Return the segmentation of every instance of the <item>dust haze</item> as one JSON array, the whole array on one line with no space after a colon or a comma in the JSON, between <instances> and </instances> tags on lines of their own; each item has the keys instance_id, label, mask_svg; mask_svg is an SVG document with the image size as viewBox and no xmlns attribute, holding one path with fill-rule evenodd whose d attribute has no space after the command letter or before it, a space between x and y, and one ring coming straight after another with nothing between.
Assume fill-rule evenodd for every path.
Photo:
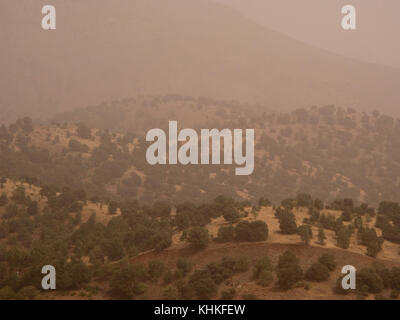
<instances>
[{"instance_id":1,"label":"dust haze","mask_svg":"<svg viewBox=\"0 0 400 320\"><path fill-rule=\"evenodd\" d=\"M259 300L331 300L400 299L400 103L399 0L354 0L358 29L345 31L341 26L341 8L347 1L333 0L0 0L0 300ZM42 30L42 6L52 4L56 9L56 30ZM348 266L350 287L344 286L343 266Z\"/></svg>"},{"instance_id":2,"label":"dust haze","mask_svg":"<svg viewBox=\"0 0 400 320\"><path fill-rule=\"evenodd\" d=\"M48 117L59 112L143 94L180 94L256 103L266 110L287 110L314 105L333 104L365 111L377 110L397 116L399 101L400 71L389 66L398 67L398 47L395 8L399 6L392 1L384 5L376 1L364 1L357 5L359 22L357 31L345 32L340 28L340 9L342 1L331 1L326 5L320 2L300 1L295 4L275 1L259 2L228 1L224 5L208 0L129 1L125 0L109 1L82 0L73 2L52 1L57 10L57 30L46 32L40 28L41 10L46 1L14 1L6 0L1 3L1 35L2 47L0 59L2 73L0 77L2 92L0 99L1 120L7 122L28 114L36 119ZM365 60L382 64L374 65L361 62Z\"/></svg>"},{"instance_id":3,"label":"dust haze","mask_svg":"<svg viewBox=\"0 0 400 320\"><path fill-rule=\"evenodd\" d=\"M388 65L400 69L400 42L397 37L400 29L400 22L398 18L400 10L400 3L395 0L387 0L383 1L367 0L344 1L340 0L327 1L309 0L296 1L286 0L217 0L220 2L233 7L242 12L261 25L289 35L295 39L303 41L315 46L353 58L373 63ZM342 18L341 9L346 4L354 5L357 10L357 31L347 32L340 28L338 22Z\"/></svg>"}]
</instances>

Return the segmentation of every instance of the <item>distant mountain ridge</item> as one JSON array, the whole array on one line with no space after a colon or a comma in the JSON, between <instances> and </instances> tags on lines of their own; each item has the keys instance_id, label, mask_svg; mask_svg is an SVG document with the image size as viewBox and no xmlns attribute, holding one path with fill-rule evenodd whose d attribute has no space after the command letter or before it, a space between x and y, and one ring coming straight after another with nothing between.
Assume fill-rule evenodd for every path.
<instances>
[{"instance_id":1,"label":"distant mountain ridge","mask_svg":"<svg viewBox=\"0 0 400 320\"><path fill-rule=\"evenodd\" d=\"M208 0L147 0L116 0L112 2L101 0L83 0L76 2L54 1L57 11L57 30L53 32L43 31L40 27L40 8L48 2L40 0L34 2L26 0L16 1L4 0L1 5L1 24L0 32L3 49L0 54L0 84L3 93L0 97L0 123L13 121L18 117L28 115L34 118L43 118L75 108L142 94L159 94L176 93L192 96L205 96L217 99L236 100L247 103L260 103L261 107L276 110L293 110L299 107L329 104L355 108L362 111L375 109L397 116L400 103L400 70L359 62L312 47L258 25L234 10Z\"/></svg>"}]
</instances>

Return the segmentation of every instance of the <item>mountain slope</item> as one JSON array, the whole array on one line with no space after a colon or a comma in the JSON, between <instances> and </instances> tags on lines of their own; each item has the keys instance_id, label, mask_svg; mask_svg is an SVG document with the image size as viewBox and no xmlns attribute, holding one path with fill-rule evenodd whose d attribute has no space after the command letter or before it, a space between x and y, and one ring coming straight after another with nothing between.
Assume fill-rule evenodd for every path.
<instances>
[{"instance_id":1,"label":"mountain slope","mask_svg":"<svg viewBox=\"0 0 400 320\"><path fill-rule=\"evenodd\" d=\"M286 0L215 0L230 6L238 10L259 24L283 33L300 40L323 49L356 59L368 62L386 65L396 68L400 68L400 45L397 32L400 28L400 22L397 18L397 14L400 10L400 3L396 0L385 0L384 4L377 1L351 0L351 4L356 8L357 16L357 29L349 32L342 29L341 24L342 15L341 10L346 3L340 0L323 1L317 0L304 0L300 1Z\"/></svg>"},{"instance_id":2,"label":"mountain slope","mask_svg":"<svg viewBox=\"0 0 400 320\"><path fill-rule=\"evenodd\" d=\"M218 299L227 290L231 291L230 299L351 299L368 297L368 293L381 293L388 297L390 289L398 289L399 265L398 244L376 236L386 232L387 225L375 224L388 218L381 205L378 215L366 207L348 207L334 210L328 209L309 198L311 206L303 207L299 197L295 208L263 206L251 208L223 197L218 197L212 202L196 206L188 201L173 208L161 202L151 205L130 201L122 203L116 207L100 198L88 200L84 191L64 188L61 193L52 188L6 179L0 179L0 254L1 260L0 299L154 299ZM372 273L378 284L365 290L342 294L335 289L337 280L341 275L341 267L349 264L357 267L357 290L367 281L361 274ZM282 255L294 256L304 274L288 287L283 287L279 267ZM308 225L314 234L307 245L297 232L284 233L282 219L283 212L293 212L294 224ZM54 265L57 271L57 291L41 291L41 269L44 264ZM184 235L191 232L195 226L207 233L206 247L194 248L194 241ZM309 268L318 261L331 267L321 271L326 277L318 279L310 276ZM349 248L341 246L339 230L348 230ZM381 244L375 255L371 255L370 249L373 240ZM322 227L326 236L323 244L316 235ZM236 212L236 220L228 219L227 212ZM261 277L261 270L269 271L269 277ZM197 286L205 277L207 286ZM344 211L350 212L349 219L344 220Z\"/></svg>"},{"instance_id":3,"label":"mountain slope","mask_svg":"<svg viewBox=\"0 0 400 320\"><path fill-rule=\"evenodd\" d=\"M85 189L90 194L118 200L135 199L152 202L156 199L163 199L174 203L186 200L201 202L213 199L215 195L222 194L243 200L256 201L263 196L276 203L299 193L309 193L324 200L332 200L338 198L350 198L375 205L384 200L398 201L400 197L399 185L400 177L400 147L399 143L400 123L398 119L376 113L371 115L329 106L319 108L299 109L290 113L264 113L252 107L221 101L174 96L170 97L151 97L120 101L65 114L58 115L53 122L32 126L28 118L6 127L0 127L0 175L12 178L27 177L37 179L43 183L60 187L67 186L77 189ZM150 144L144 140L147 130L154 128L167 129L169 119L178 120L178 129L189 128L255 128L255 162L254 173L249 176L235 176L236 165L151 165L146 162L146 151ZM87 122L91 129L78 122ZM240 111L246 106L251 112Z\"/></svg>"},{"instance_id":4,"label":"mountain slope","mask_svg":"<svg viewBox=\"0 0 400 320\"><path fill-rule=\"evenodd\" d=\"M8 0L1 3L1 38L3 50L0 54L0 65L2 72L0 83L4 93L0 98L0 122L12 120L21 115L29 115L35 118L46 116L73 108L141 94L178 93L186 95L240 100L248 102L261 102L264 108L279 109L291 109L329 103L366 110L379 109L394 114L398 114L396 107L400 102L400 71L388 68L359 62L326 52L301 43L283 35L259 26L232 9L207 0L126 1L84 0L77 2L54 1L57 11L57 31L45 32L40 27L40 10L45 1L19 1L18 5L13 1Z\"/></svg>"}]
</instances>

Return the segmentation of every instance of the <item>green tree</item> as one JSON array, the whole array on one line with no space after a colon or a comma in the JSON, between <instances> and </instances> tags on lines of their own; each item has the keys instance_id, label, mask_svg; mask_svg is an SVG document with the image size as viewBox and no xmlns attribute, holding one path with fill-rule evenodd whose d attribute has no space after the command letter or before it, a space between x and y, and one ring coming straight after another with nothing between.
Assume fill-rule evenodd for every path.
<instances>
[{"instance_id":1,"label":"green tree","mask_svg":"<svg viewBox=\"0 0 400 320\"><path fill-rule=\"evenodd\" d=\"M342 227L336 232L337 246L344 249L345 249L349 248L350 242L350 238L351 234L349 230L347 228L343 227Z\"/></svg>"},{"instance_id":2,"label":"green tree","mask_svg":"<svg viewBox=\"0 0 400 320\"><path fill-rule=\"evenodd\" d=\"M303 272L299 264L298 258L290 251L286 251L279 257L277 269L278 283L283 290L287 290L291 288L299 281L303 280Z\"/></svg>"},{"instance_id":3,"label":"green tree","mask_svg":"<svg viewBox=\"0 0 400 320\"><path fill-rule=\"evenodd\" d=\"M323 254L319 257L318 262L324 265L331 271L335 270L337 263L336 265L335 257L331 254L326 253L324 254Z\"/></svg>"},{"instance_id":4,"label":"green tree","mask_svg":"<svg viewBox=\"0 0 400 320\"><path fill-rule=\"evenodd\" d=\"M289 210L285 210L280 213L278 217L280 226L280 230L282 234L296 234L297 232L297 227L294 214L290 211Z\"/></svg>"},{"instance_id":5,"label":"green tree","mask_svg":"<svg viewBox=\"0 0 400 320\"><path fill-rule=\"evenodd\" d=\"M374 257L376 257L379 251L381 251L382 247L384 241L382 237L378 237L374 228L363 228L359 230L359 235L360 233L362 243L367 246L367 255Z\"/></svg>"},{"instance_id":6,"label":"green tree","mask_svg":"<svg viewBox=\"0 0 400 320\"><path fill-rule=\"evenodd\" d=\"M189 230L186 235L186 239L187 241L193 249L199 250L204 249L208 246L209 242L209 235L208 230L203 227L194 227Z\"/></svg>"},{"instance_id":7,"label":"green tree","mask_svg":"<svg viewBox=\"0 0 400 320\"><path fill-rule=\"evenodd\" d=\"M313 236L311 227L312 226L304 224L306 225L301 225L298 229L298 233L300 236L303 242L307 245L309 244L312 237Z\"/></svg>"},{"instance_id":8,"label":"green tree","mask_svg":"<svg viewBox=\"0 0 400 320\"><path fill-rule=\"evenodd\" d=\"M261 197L258 202L258 205L261 206L271 206L271 202L267 199L263 197Z\"/></svg>"},{"instance_id":9,"label":"green tree","mask_svg":"<svg viewBox=\"0 0 400 320\"><path fill-rule=\"evenodd\" d=\"M236 208L232 208L228 207L229 208L224 208L223 212L223 216L226 221L229 222L235 222L239 220L239 213Z\"/></svg>"},{"instance_id":10,"label":"green tree","mask_svg":"<svg viewBox=\"0 0 400 320\"><path fill-rule=\"evenodd\" d=\"M119 297L131 299L136 296L145 293L145 286L143 282L146 278L146 270L140 265L131 265L127 264L116 270L113 275L110 284L111 293Z\"/></svg>"},{"instance_id":11,"label":"green tree","mask_svg":"<svg viewBox=\"0 0 400 320\"><path fill-rule=\"evenodd\" d=\"M116 214L118 207L118 203L115 201L110 201L108 208L108 210L109 214L113 214L112 215Z\"/></svg>"},{"instance_id":12,"label":"green tree","mask_svg":"<svg viewBox=\"0 0 400 320\"><path fill-rule=\"evenodd\" d=\"M373 293L379 293L383 290L384 284L383 286L383 281L382 279L373 268L364 268L357 272L356 282L357 286L357 288L361 288L364 286L368 288L368 292Z\"/></svg>"},{"instance_id":13,"label":"green tree","mask_svg":"<svg viewBox=\"0 0 400 320\"><path fill-rule=\"evenodd\" d=\"M311 224L313 224L319 220L320 216L320 211L314 208L315 207L311 207L309 209L309 213L310 217L309 219Z\"/></svg>"},{"instance_id":14,"label":"green tree","mask_svg":"<svg viewBox=\"0 0 400 320\"><path fill-rule=\"evenodd\" d=\"M272 271L272 265L268 256L265 257L259 260L255 263L253 274L253 279L258 279L260 275L261 272L265 270L270 271Z\"/></svg>"},{"instance_id":15,"label":"green tree","mask_svg":"<svg viewBox=\"0 0 400 320\"><path fill-rule=\"evenodd\" d=\"M218 242L233 242L235 238L235 228L231 225L227 226L221 226L218 230L218 234L216 240Z\"/></svg>"},{"instance_id":16,"label":"green tree","mask_svg":"<svg viewBox=\"0 0 400 320\"><path fill-rule=\"evenodd\" d=\"M318 262L311 265L311 267L306 271L305 275L305 279L311 281L321 282L327 280L329 277L329 269L323 264Z\"/></svg>"},{"instance_id":17,"label":"green tree","mask_svg":"<svg viewBox=\"0 0 400 320\"><path fill-rule=\"evenodd\" d=\"M109 238L111 239L107 239L102 242L102 250L106 256L107 256L110 261L115 261L121 259L124 255L124 248L122 242L119 238Z\"/></svg>"},{"instance_id":18,"label":"green tree","mask_svg":"<svg viewBox=\"0 0 400 320\"><path fill-rule=\"evenodd\" d=\"M180 272L181 272L183 276L185 276L190 273L191 269L192 269L192 265L189 260L181 258L179 259L178 260L176 264L177 268Z\"/></svg>"},{"instance_id":19,"label":"green tree","mask_svg":"<svg viewBox=\"0 0 400 320\"><path fill-rule=\"evenodd\" d=\"M153 260L148 263L148 276L150 280L154 281L158 281L158 280L162 275L166 269L166 267L161 261L155 260Z\"/></svg>"},{"instance_id":20,"label":"green tree","mask_svg":"<svg viewBox=\"0 0 400 320\"><path fill-rule=\"evenodd\" d=\"M268 257L267 256L257 261L254 267L253 275L253 279L257 282L257 284L263 287L266 287L270 285L273 281L272 266Z\"/></svg>"},{"instance_id":21,"label":"green tree","mask_svg":"<svg viewBox=\"0 0 400 320\"><path fill-rule=\"evenodd\" d=\"M326 236L323 228L321 226L318 231L318 238L319 244L324 245L325 245Z\"/></svg>"},{"instance_id":22,"label":"green tree","mask_svg":"<svg viewBox=\"0 0 400 320\"><path fill-rule=\"evenodd\" d=\"M341 216L342 220L345 221L351 221L352 217L352 212L350 208L346 207L345 207Z\"/></svg>"},{"instance_id":23,"label":"green tree","mask_svg":"<svg viewBox=\"0 0 400 320\"><path fill-rule=\"evenodd\" d=\"M77 133L78 137L82 138L83 139L90 139L92 138L91 133L91 131L89 127L87 127L87 125L83 123L78 123L77 126Z\"/></svg>"},{"instance_id":24,"label":"green tree","mask_svg":"<svg viewBox=\"0 0 400 320\"><path fill-rule=\"evenodd\" d=\"M210 299L215 296L217 292L217 288L215 283L212 278L212 276L208 270L196 270L189 280L189 284L194 290L198 298L207 300Z\"/></svg>"},{"instance_id":25,"label":"green tree","mask_svg":"<svg viewBox=\"0 0 400 320\"><path fill-rule=\"evenodd\" d=\"M78 141L74 139L72 139L69 141L69 145L68 145L71 152L77 152L86 153L89 151L89 147L85 144L83 144Z\"/></svg>"},{"instance_id":26,"label":"green tree","mask_svg":"<svg viewBox=\"0 0 400 320\"><path fill-rule=\"evenodd\" d=\"M297 201L297 205L301 207L309 207L313 205L313 199L311 195L302 193L304 194L299 194L296 199Z\"/></svg>"},{"instance_id":27,"label":"green tree","mask_svg":"<svg viewBox=\"0 0 400 320\"><path fill-rule=\"evenodd\" d=\"M260 220L250 222L246 221L240 221L237 225L235 229L235 241L248 241L253 242L260 241L264 241L268 239L268 227L265 222Z\"/></svg>"}]
</instances>

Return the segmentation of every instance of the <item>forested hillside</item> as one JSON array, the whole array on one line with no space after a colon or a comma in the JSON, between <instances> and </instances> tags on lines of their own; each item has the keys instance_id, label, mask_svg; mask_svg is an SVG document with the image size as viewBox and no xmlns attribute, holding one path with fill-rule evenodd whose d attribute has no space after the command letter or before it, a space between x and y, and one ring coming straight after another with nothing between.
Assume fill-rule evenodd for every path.
<instances>
[{"instance_id":1,"label":"forested hillside","mask_svg":"<svg viewBox=\"0 0 400 320\"><path fill-rule=\"evenodd\" d=\"M356 60L320 49L261 24L218 0L51 0L0 0L0 300L111 299L169 300L344 299L400 299L400 117L400 69ZM369 33L361 7L345 6L332 21L324 14L318 17L336 25L342 38L360 44L360 32ZM283 23L302 18L288 5L289 16L270 12ZM351 290L344 290L342 266L350 266ZM333 44L333 36L314 28L319 35ZM372 18L371 27L381 20Z\"/></svg>"},{"instance_id":2,"label":"forested hillside","mask_svg":"<svg viewBox=\"0 0 400 320\"><path fill-rule=\"evenodd\" d=\"M199 205L189 202L178 203L173 209L167 203L158 201L151 205L144 205L135 201L107 202L99 198L88 199L84 191L65 188L60 192L50 187L39 187L34 184L2 178L0 182L0 299L218 299L289 299L334 299L397 298L400 290L400 265L398 246L400 242L399 203L382 202L377 210L364 205L356 206L350 198L327 204L304 193L273 206L268 199L262 197L254 207L246 202L238 202L220 195L210 202ZM345 295L340 286L340 265L350 264L359 268L357 275L357 289ZM41 267L49 264L55 266L57 271L57 290L53 292L41 291Z\"/></svg>"},{"instance_id":3,"label":"forested hillside","mask_svg":"<svg viewBox=\"0 0 400 320\"><path fill-rule=\"evenodd\" d=\"M212 200L216 194L224 194L239 200L255 201L263 195L274 201L279 201L299 193L310 193L323 200L351 197L358 202L366 202L375 205L384 200L397 201L400 197L400 124L399 120L376 112L372 114L362 113L333 106L313 107L297 110L291 113L275 113L260 111L257 105L247 106L245 113L239 103L177 96L141 97L88 108L78 112L57 115L51 122L35 124L28 118L22 119L9 126L2 126L0 130L1 151L0 156L0 174L5 177L30 179L59 189L65 186L86 190L90 196L98 196L112 200L140 199L146 202L162 199L172 204L184 200L199 202ZM144 140L147 130L154 128L166 129L170 119L177 120L179 128L255 128L255 170L251 176L234 176L234 166L224 165L172 166L150 165L146 162L145 153L150 144Z\"/></svg>"}]
</instances>

